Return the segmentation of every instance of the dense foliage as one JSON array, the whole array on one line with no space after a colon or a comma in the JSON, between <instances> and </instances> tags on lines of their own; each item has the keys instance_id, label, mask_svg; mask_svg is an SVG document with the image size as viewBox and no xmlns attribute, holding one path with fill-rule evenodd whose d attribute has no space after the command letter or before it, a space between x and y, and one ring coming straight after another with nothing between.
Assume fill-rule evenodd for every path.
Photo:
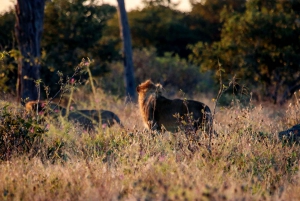
<instances>
[{"instance_id":1,"label":"dense foliage","mask_svg":"<svg viewBox=\"0 0 300 201\"><path fill-rule=\"evenodd\" d=\"M53 84L54 80L58 81L58 76L56 75L57 69L67 75L71 74L76 66L81 60L83 58L90 58L94 61L91 67L95 76L102 74L108 71L106 67L106 62L112 59L115 50L111 47L113 43L101 41L103 29L106 25L106 21L116 12L116 8L105 4L100 6L96 5L94 1L91 1L90 4L86 5L85 0L67 1L63 0L56 0L48 3L45 9L44 31L42 43L44 71L42 73L45 82Z\"/></svg>"},{"instance_id":2,"label":"dense foliage","mask_svg":"<svg viewBox=\"0 0 300 201\"><path fill-rule=\"evenodd\" d=\"M14 30L15 16L13 12L11 11L9 12L7 12L0 15L1 20L0 21L1 32L0 33L0 48L2 51L5 50L7 51L12 49L16 44L14 40Z\"/></svg>"},{"instance_id":3,"label":"dense foliage","mask_svg":"<svg viewBox=\"0 0 300 201\"><path fill-rule=\"evenodd\" d=\"M283 103L293 95L300 87L300 69L298 56L299 52L299 1L264 1L260 0L238 1L229 0L191 1L192 9L189 13L178 11L175 2L163 0L144 1L144 7L127 12L131 30L133 47L137 52L143 49L156 49L155 54L163 60L170 61L171 74L176 74L179 70L182 60L195 62L187 68L184 63L181 70L196 75L195 67L200 72L206 72L215 74L215 84L211 91L216 94L217 82L219 82L218 71L220 67L224 70L223 76L225 83L235 75L239 84L247 87L249 92L253 91L259 100L271 100L275 103ZM119 63L121 46L118 19L115 7L105 4L99 5L94 1L87 3L83 0L70 1L64 0L47 1L45 11L44 34L42 40L42 77L44 82L51 87L52 94L57 91L58 69L65 75L70 74L83 57L88 57L93 61L90 66L92 73L97 81L105 80L113 74L117 74L118 70L112 68L115 63ZM1 49L9 52L11 57L7 57L2 61L1 76L8 79L2 79L1 84L2 88L7 91L14 91L16 79L16 60L18 56L18 51L9 51L16 47L13 37L14 13L11 11L0 15L0 32ZM137 83L141 83L140 73L141 69L151 72L147 78L157 79L164 84L170 83L176 88L183 88L180 79L178 81L166 79L158 66L145 64L157 61L145 61L134 63ZM106 86L123 85L120 76L115 83L107 83ZM106 90L115 91L117 90L105 87ZM190 76L196 79L202 79L196 76ZM184 78L189 84L194 83ZM125 94L119 90L121 96Z\"/></svg>"},{"instance_id":4,"label":"dense foliage","mask_svg":"<svg viewBox=\"0 0 300 201\"><path fill-rule=\"evenodd\" d=\"M56 93L58 89L57 83L59 79L57 72L59 71L66 75L70 75L81 60L88 57L93 60L93 64L91 65L92 71L95 76L101 75L109 71L105 64L118 56L117 50L115 50L115 41L102 39L102 33L107 21L116 12L116 8L106 4L98 6L93 0L87 5L84 0L69 1L61 0L54 0L56 1L47 2L45 7L44 28L41 47L42 49L42 64L41 75L42 79L46 84L51 86L52 93ZM2 30L0 36L1 46L1 51L5 50L10 53L10 57L6 56L5 60L13 61L12 57L18 60L18 54L16 50L11 51L14 47L14 21L14 11L10 11L0 16L1 20L0 26ZM5 71L5 76L9 75L10 79L16 82L17 74L8 74L9 72ZM6 83L10 88L15 87L8 82ZM17 68L15 64L13 68L16 72ZM5 62L8 66L11 63ZM4 61L2 63L4 67Z\"/></svg>"},{"instance_id":5,"label":"dense foliage","mask_svg":"<svg viewBox=\"0 0 300 201\"><path fill-rule=\"evenodd\" d=\"M300 31L299 20L299 2L295 1L271 1L267 3L262 3L265 1L248 1L246 5L246 11L242 13L232 12L234 13L224 12L222 16L225 22L221 34L221 41L213 43L212 45L201 42L192 47L194 61L201 65L202 69L218 69L220 63L227 73L232 76L236 74L239 79L243 81L248 81L248 85L263 92L262 95L273 99L274 103L280 102L282 103L292 96L300 87L300 62L299 58L300 48L300 42L299 35Z\"/></svg>"},{"instance_id":6,"label":"dense foliage","mask_svg":"<svg viewBox=\"0 0 300 201\"><path fill-rule=\"evenodd\" d=\"M2 88L2 91L7 92L13 93L16 89L17 75L17 61L18 55L19 55L17 51L13 51L11 50L17 46L14 35L14 29L15 17L14 13L11 11L9 12L4 13L1 15L0 13L0 52L0 88ZM11 51L11 56L9 56L9 51Z\"/></svg>"},{"instance_id":7,"label":"dense foliage","mask_svg":"<svg viewBox=\"0 0 300 201\"><path fill-rule=\"evenodd\" d=\"M43 117L39 117L28 115L23 109L15 110L7 103L6 104L1 102L0 113L0 150L0 160L10 160L12 157L25 155L29 157L33 157L38 155L40 147L43 143L43 138L45 137L47 130L46 126L43 124L45 120Z\"/></svg>"},{"instance_id":8,"label":"dense foliage","mask_svg":"<svg viewBox=\"0 0 300 201\"><path fill-rule=\"evenodd\" d=\"M158 55L162 56L166 52L172 52L181 56L185 57L191 52L185 48L190 43L194 43L200 40L189 28L187 23L187 15L177 10L163 6L160 5L156 6L152 6L146 7L140 10L134 10L128 13L128 15L133 43L133 47L135 48L156 47ZM119 37L118 17L116 14L114 18L109 21L109 25L104 33L107 35L112 35L115 37Z\"/></svg>"},{"instance_id":9,"label":"dense foliage","mask_svg":"<svg viewBox=\"0 0 300 201\"><path fill-rule=\"evenodd\" d=\"M173 57L171 53L167 53L163 56L158 56L154 48L149 49L135 50L133 53L133 61L135 65L135 78L137 83L141 83L150 78L154 83L161 83L168 95L184 95L179 93L181 91L190 97L202 93L211 93L211 86L214 84L212 78L212 72L208 71L204 73L200 73L198 66L192 64L183 59L178 56ZM121 96L125 94L124 86L122 85L123 79L123 67L121 62L115 62L110 65L111 72L101 79L100 85L105 91L110 92L115 95Z\"/></svg>"}]
</instances>

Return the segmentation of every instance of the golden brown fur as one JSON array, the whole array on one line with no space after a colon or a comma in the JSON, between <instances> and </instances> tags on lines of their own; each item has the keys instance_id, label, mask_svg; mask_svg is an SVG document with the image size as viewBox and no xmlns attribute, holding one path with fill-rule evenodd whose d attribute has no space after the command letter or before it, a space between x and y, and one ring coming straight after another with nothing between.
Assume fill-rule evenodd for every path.
<instances>
[{"instance_id":1,"label":"golden brown fur","mask_svg":"<svg viewBox=\"0 0 300 201\"><path fill-rule=\"evenodd\" d=\"M178 122L178 118L174 117L174 115L179 115L184 121L188 122L188 115L192 116L194 130L201 128L207 131L210 131L212 125L212 121L211 112L208 106L203 103L191 100L185 100L177 99L171 100L166 98L161 95L161 91L162 87L160 84L154 84L150 79L141 84L137 87L139 108L143 118L144 123L148 129L156 130L160 130L164 128L169 131L174 132L178 130L179 123Z\"/></svg>"},{"instance_id":2,"label":"golden brown fur","mask_svg":"<svg viewBox=\"0 0 300 201\"><path fill-rule=\"evenodd\" d=\"M33 114L37 112L39 114L48 115L48 113L56 113L62 109L62 107L57 104L53 103L50 103L46 101L30 101L25 104L26 111L31 114Z\"/></svg>"},{"instance_id":3,"label":"golden brown fur","mask_svg":"<svg viewBox=\"0 0 300 201\"><path fill-rule=\"evenodd\" d=\"M100 122L99 113L101 117L101 121L102 125L105 124L109 127L113 126L115 122L119 124L122 128L123 126L118 116L112 112L107 110L71 110L70 112L69 110L68 120L76 122L84 126L85 128L94 129L94 123L98 123ZM57 115L59 113L63 116L65 116L67 112L65 108L61 106L54 103L48 103L44 101L30 101L25 104L25 106L27 111L31 113L35 113L36 111L40 114L47 115L49 114L53 116L53 115Z\"/></svg>"}]
</instances>

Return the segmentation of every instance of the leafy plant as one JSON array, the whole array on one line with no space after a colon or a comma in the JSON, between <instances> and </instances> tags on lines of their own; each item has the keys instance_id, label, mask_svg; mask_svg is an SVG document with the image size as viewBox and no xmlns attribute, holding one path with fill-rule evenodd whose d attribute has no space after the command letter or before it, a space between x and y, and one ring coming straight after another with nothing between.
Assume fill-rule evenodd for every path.
<instances>
[{"instance_id":1,"label":"leafy plant","mask_svg":"<svg viewBox=\"0 0 300 201\"><path fill-rule=\"evenodd\" d=\"M37 154L41 145L43 138L46 134L47 130L46 126L42 123L46 120L40 117L36 118L33 116L28 116L24 115L24 111L20 111L15 113L12 109L8 109L9 105L5 105L0 108L0 160L8 160L12 157L16 155L24 155L29 154L31 157Z\"/></svg>"},{"instance_id":2,"label":"leafy plant","mask_svg":"<svg viewBox=\"0 0 300 201\"><path fill-rule=\"evenodd\" d=\"M265 99L273 100L274 103L283 103L292 97L293 93L300 88L299 61L299 40L298 36L300 31L298 24L298 16L296 11L298 7L298 2L278 1L267 2L254 0L246 2L246 11L242 13L224 11L222 15L224 22L221 33L221 41L210 44L201 42L191 46L193 53L192 57L195 62L200 65L202 70L213 69L217 66L217 62L220 62L228 75L226 79L236 74L237 78L242 80L248 85L253 87L250 90L257 92L258 88Z\"/></svg>"}]
</instances>

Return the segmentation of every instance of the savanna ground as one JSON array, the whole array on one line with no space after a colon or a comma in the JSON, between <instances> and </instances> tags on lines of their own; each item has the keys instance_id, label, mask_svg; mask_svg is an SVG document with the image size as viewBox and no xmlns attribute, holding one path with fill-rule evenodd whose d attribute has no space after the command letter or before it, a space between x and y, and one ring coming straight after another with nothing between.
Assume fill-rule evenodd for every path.
<instances>
[{"instance_id":1,"label":"savanna ground","mask_svg":"<svg viewBox=\"0 0 300 201\"><path fill-rule=\"evenodd\" d=\"M46 122L42 124L35 124L39 119L27 117L23 108L13 101L11 97L3 95L0 102L2 144L1 151L2 156L0 164L0 200L300 200L299 145L295 143L284 143L277 139L278 132L299 123L300 104L296 96L286 106L276 106L266 103L251 103L245 106L241 106L237 103L227 107L217 107L214 126L219 135L211 141L211 154L208 150L209 139L202 134L198 149L193 153L187 148L187 141L183 132L172 134L168 133L156 134L144 130L137 104L131 103L126 103L122 100L106 94L97 89L96 96L88 96L83 93L77 95L76 103L79 108L111 110L119 116L125 127L125 130L116 125L110 128L99 127L95 133L89 134L80 127L61 118L57 121L46 118ZM203 96L193 98L206 103L213 109L214 103L211 98ZM16 138L20 133L24 133L22 137Z\"/></svg>"}]
</instances>

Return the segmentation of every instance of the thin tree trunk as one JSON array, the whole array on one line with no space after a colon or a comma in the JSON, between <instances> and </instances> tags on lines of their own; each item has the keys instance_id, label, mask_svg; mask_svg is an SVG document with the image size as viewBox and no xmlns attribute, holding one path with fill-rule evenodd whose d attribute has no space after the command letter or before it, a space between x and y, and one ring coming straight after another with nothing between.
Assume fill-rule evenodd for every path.
<instances>
[{"instance_id":1,"label":"thin tree trunk","mask_svg":"<svg viewBox=\"0 0 300 201\"><path fill-rule=\"evenodd\" d=\"M126 94L131 100L136 101L136 94L135 83L133 66L132 55L132 48L131 41L130 30L127 17L124 0L117 0L118 4L119 23L120 25L120 34L123 41L123 48L122 52L123 54L124 70L125 76L126 90Z\"/></svg>"},{"instance_id":2,"label":"thin tree trunk","mask_svg":"<svg viewBox=\"0 0 300 201\"><path fill-rule=\"evenodd\" d=\"M17 0L17 4L15 5L16 13L16 19L15 30L16 36L18 43L19 50L21 54L18 65L18 80L17 87L19 99L21 98L23 102L26 99L32 100L36 100L39 98L39 94L38 89L35 82L40 79L40 44L43 28L44 10L45 0Z\"/></svg>"}]
</instances>

